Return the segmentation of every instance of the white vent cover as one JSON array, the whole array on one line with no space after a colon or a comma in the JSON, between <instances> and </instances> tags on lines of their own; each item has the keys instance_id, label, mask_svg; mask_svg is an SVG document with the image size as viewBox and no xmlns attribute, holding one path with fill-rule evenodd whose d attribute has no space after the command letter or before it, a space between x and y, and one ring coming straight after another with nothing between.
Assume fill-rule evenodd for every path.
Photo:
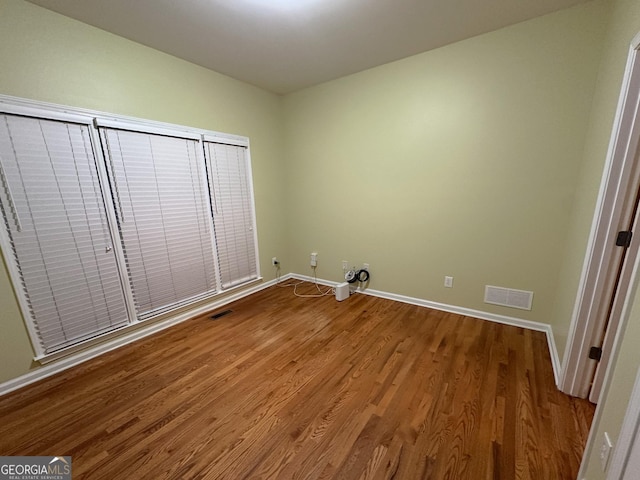
<instances>
[{"instance_id":1,"label":"white vent cover","mask_svg":"<svg viewBox=\"0 0 640 480\"><path fill-rule=\"evenodd\" d=\"M526 310L531 310L533 296L533 292L486 285L485 288L485 293L484 302L487 303L510 307Z\"/></svg>"}]
</instances>

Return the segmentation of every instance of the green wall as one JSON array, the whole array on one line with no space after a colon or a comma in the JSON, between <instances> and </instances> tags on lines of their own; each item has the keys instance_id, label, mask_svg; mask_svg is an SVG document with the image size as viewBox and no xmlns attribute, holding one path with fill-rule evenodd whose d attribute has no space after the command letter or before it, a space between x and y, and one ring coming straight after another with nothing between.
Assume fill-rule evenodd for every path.
<instances>
[{"instance_id":1,"label":"green wall","mask_svg":"<svg viewBox=\"0 0 640 480\"><path fill-rule=\"evenodd\" d=\"M607 8L603 2L591 2L288 95L284 99L285 139L290 203L288 221L291 266L285 269L309 275L308 256L311 251L319 252L317 276L339 281L342 274L341 260L357 266L369 262L372 278L369 288L546 323L552 323L564 250L579 181L584 146L605 31ZM529 312L482 303L486 284L534 291L533 310ZM445 274L455 277L452 290L442 286Z\"/></svg>"},{"instance_id":2,"label":"green wall","mask_svg":"<svg viewBox=\"0 0 640 480\"><path fill-rule=\"evenodd\" d=\"M43 101L242 135L250 137L262 274L266 279L274 278L270 258L273 254L284 255L285 235L284 193L281 188L274 188L284 177L281 97L62 16L20 0L0 0L0 93ZM0 382L19 376L32 368L33 352L5 268L0 268Z\"/></svg>"}]
</instances>

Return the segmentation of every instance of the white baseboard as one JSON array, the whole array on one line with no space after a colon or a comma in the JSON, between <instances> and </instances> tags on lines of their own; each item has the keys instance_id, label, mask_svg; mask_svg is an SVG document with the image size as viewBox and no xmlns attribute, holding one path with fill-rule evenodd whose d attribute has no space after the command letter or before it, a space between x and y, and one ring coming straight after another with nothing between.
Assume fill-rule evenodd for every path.
<instances>
[{"instance_id":1,"label":"white baseboard","mask_svg":"<svg viewBox=\"0 0 640 480\"><path fill-rule=\"evenodd\" d=\"M190 319L260 291L276 284L276 280L272 280L239 291L233 294L206 304L198 308L150 325L83 351L64 357L33 370L28 373L7 381L0 384L0 396L56 374L86 361ZM556 384L558 385L561 365L550 325L497 314L434 302L428 300L380 291L368 289L357 289L359 293L448 312L542 332L546 333ZM313 282L328 286L335 286L339 283L307 276L291 273L281 277L279 281L295 279Z\"/></svg>"},{"instance_id":2,"label":"white baseboard","mask_svg":"<svg viewBox=\"0 0 640 480\"><path fill-rule=\"evenodd\" d=\"M357 292L368 295L398 301L404 303L410 304L481 319L512 326L524 328L545 333L547 340L556 386L559 386L559 381L561 369L561 365L551 325L513 317L507 316L461 307L444 304L423 299L386 292L369 289L358 289ZM330 281L297 274L290 274L285 277L312 282L316 281L320 284L335 287L339 283Z\"/></svg>"},{"instance_id":3,"label":"white baseboard","mask_svg":"<svg viewBox=\"0 0 640 480\"><path fill-rule=\"evenodd\" d=\"M553 369L555 383L557 388L560 389L560 380L562 369L562 365L557 348L554 337L552 327L547 324L540 324L546 326L545 333L546 333L549 351Z\"/></svg>"},{"instance_id":4,"label":"white baseboard","mask_svg":"<svg viewBox=\"0 0 640 480\"><path fill-rule=\"evenodd\" d=\"M276 284L276 280L271 280L240 290L222 298L215 300L189 311L149 325L100 344L58 359L37 368L25 374L0 384L0 396L46 378L120 347L131 343L185 321L198 316L255 293Z\"/></svg>"}]
</instances>

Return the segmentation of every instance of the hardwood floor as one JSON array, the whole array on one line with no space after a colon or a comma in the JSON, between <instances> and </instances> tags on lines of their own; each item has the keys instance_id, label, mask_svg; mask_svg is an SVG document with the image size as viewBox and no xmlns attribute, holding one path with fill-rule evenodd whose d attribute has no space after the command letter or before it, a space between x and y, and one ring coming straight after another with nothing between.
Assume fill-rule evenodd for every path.
<instances>
[{"instance_id":1,"label":"hardwood floor","mask_svg":"<svg viewBox=\"0 0 640 480\"><path fill-rule=\"evenodd\" d=\"M0 455L73 455L73 479L455 479L575 479L594 410L590 403L563 395L556 390L545 336L541 333L362 295L338 303L333 297L306 299L294 297L291 289L273 287L227 306L233 312L214 321L208 317L195 319L100 357L37 384L0 398Z\"/></svg>"}]
</instances>

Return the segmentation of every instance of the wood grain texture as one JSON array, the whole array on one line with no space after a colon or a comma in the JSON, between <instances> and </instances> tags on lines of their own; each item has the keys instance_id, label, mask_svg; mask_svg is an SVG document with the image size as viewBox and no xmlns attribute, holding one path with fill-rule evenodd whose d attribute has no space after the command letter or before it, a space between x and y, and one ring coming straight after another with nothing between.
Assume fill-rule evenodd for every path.
<instances>
[{"instance_id":1,"label":"wood grain texture","mask_svg":"<svg viewBox=\"0 0 640 480\"><path fill-rule=\"evenodd\" d=\"M273 287L227 306L233 312L214 321L207 316L194 319L83 364L58 375L0 398L0 455L72 455L74 479L333 479L376 480L449 479L454 480L575 479L594 411L591 403L564 395L555 388L546 337L541 333L362 295L337 303L333 297L306 299L294 297L290 289Z\"/></svg>"}]
</instances>

